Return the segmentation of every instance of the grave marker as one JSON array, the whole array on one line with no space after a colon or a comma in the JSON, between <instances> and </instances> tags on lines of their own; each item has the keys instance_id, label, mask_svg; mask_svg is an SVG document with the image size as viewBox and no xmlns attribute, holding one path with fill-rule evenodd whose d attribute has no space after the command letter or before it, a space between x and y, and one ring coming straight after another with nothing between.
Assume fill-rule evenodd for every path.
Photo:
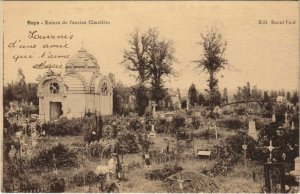
<instances>
[{"instance_id":1,"label":"grave marker","mask_svg":"<svg viewBox=\"0 0 300 194\"><path fill-rule=\"evenodd\" d=\"M275 112L273 112L272 117L272 122L276 122L276 119Z\"/></svg>"},{"instance_id":2,"label":"grave marker","mask_svg":"<svg viewBox=\"0 0 300 194\"><path fill-rule=\"evenodd\" d=\"M150 134L150 137L156 138L156 133L154 128L154 124L152 124L151 130L149 136Z\"/></svg>"},{"instance_id":3,"label":"grave marker","mask_svg":"<svg viewBox=\"0 0 300 194\"><path fill-rule=\"evenodd\" d=\"M257 138L257 134L255 122L256 121L253 120L249 121L248 134L248 135L254 139L255 140L257 140L258 136Z\"/></svg>"},{"instance_id":4,"label":"grave marker","mask_svg":"<svg viewBox=\"0 0 300 194\"><path fill-rule=\"evenodd\" d=\"M292 123L291 130L295 130L294 121L292 121Z\"/></svg>"},{"instance_id":5,"label":"grave marker","mask_svg":"<svg viewBox=\"0 0 300 194\"><path fill-rule=\"evenodd\" d=\"M155 116L156 110L156 106L158 105L154 102L152 102L153 110L153 116Z\"/></svg>"},{"instance_id":6,"label":"grave marker","mask_svg":"<svg viewBox=\"0 0 300 194\"><path fill-rule=\"evenodd\" d=\"M288 122L288 114L289 113L285 112L285 123L287 126Z\"/></svg>"},{"instance_id":7,"label":"grave marker","mask_svg":"<svg viewBox=\"0 0 300 194\"><path fill-rule=\"evenodd\" d=\"M295 166L294 170L289 173L295 178L295 179L299 184L300 180L300 157L296 157L294 161L295 162Z\"/></svg>"},{"instance_id":8,"label":"grave marker","mask_svg":"<svg viewBox=\"0 0 300 194\"><path fill-rule=\"evenodd\" d=\"M278 148L277 147L273 147L272 144L272 140L270 140L270 144L267 148L269 151L269 155L270 153L269 157L271 164L272 162L272 158L273 160L272 156L272 152L274 148Z\"/></svg>"},{"instance_id":9,"label":"grave marker","mask_svg":"<svg viewBox=\"0 0 300 194\"><path fill-rule=\"evenodd\" d=\"M187 110L189 110L189 99L187 99Z\"/></svg>"},{"instance_id":10,"label":"grave marker","mask_svg":"<svg viewBox=\"0 0 300 194\"><path fill-rule=\"evenodd\" d=\"M54 174L58 174L57 168L56 165L57 160L54 153L53 154L53 162L54 166L53 171Z\"/></svg>"},{"instance_id":11,"label":"grave marker","mask_svg":"<svg viewBox=\"0 0 300 194\"><path fill-rule=\"evenodd\" d=\"M272 158L273 160L272 155L272 151L278 147L273 147L272 142L272 140L270 140L270 145L269 146L257 147L255 148L258 149L268 149L269 153L269 156L268 163L272 163Z\"/></svg>"},{"instance_id":12,"label":"grave marker","mask_svg":"<svg viewBox=\"0 0 300 194\"><path fill-rule=\"evenodd\" d=\"M244 151L244 165L246 168L247 162L247 143L246 145L245 140L243 146L242 144L242 148Z\"/></svg>"}]
</instances>

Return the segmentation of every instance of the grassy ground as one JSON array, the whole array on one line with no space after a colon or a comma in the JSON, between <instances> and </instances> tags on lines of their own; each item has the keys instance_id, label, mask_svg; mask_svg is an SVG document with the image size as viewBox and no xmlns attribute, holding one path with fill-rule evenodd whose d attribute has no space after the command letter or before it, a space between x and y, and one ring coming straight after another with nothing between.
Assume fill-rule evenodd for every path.
<instances>
[{"instance_id":1,"label":"grassy ground","mask_svg":"<svg viewBox=\"0 0 300 194\"><path fill-rule=\"evenodd\" d=\"M218 187L218 192L226 193L229 192L260 192L264 181L263 178L263 167L259 164L249 161L246 167L241 163L236 166L233 171L226 176L208 177L207 178L212 180ZM128 181L121 183L120 188L121 192L146 192L150 193L159 192L167 192L162 181L152 181L145 179L145 174L146 170L142 167L142 158L141 154L123 155L123 162L126 164L139 163L140 167L131 168L125 175ZM99 192L99 183L89 187L77 187L72 183L74 175L84 169L95 170L97 165L106 165L108 160L104 158L102 161L95 159L91 160L87 159L84 164L77 168L58 170L59 176L60 176L65 178L67 183L67 192ZM85 146L82 136L67 136L65 137L47 137L39 139L38 145L34 148L34 152L48 148L61 143L66 145L71 148L80 145ZM200 173L204 167L208 168L212 166L213 161L206 159L192 160L187 159L177 162L186 170L193 170ZM194 150L201 149L208 149L217 144L228 135L232 134L232 132L223 129L219 129L219 139L214 138L209 140L201 139L195 139ZM158 149L167 145L166 140L175 146L176 142L172 136L158 134L154 145L152 145L152 149ZM36 180L44 185L48 185L49 181L49 178L53 177L53 171L48 172L36 173L30 174L31 179ZM163 164L158 164L153 162L152 169L158 168L162 168ZM256 175L256 181L253 180L253 170ZM198 130L205 130L203 127Z\"/></svg>"}]
</instances>

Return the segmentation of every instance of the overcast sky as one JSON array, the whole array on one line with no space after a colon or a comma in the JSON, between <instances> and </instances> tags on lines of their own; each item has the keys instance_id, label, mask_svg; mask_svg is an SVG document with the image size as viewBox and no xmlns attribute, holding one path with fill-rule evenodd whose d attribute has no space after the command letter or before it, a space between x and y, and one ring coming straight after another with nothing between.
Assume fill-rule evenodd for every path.
<instances>
[{"instance_id":1,"label":"overcast sky","mask_svg":"<svg viewBox=\"0 0 300 194\"><path fill-rule=\"evenodd\" d=\"M121 62L124 49L128 48L127 40L136 27L145 30L151 27L156 27L160 32L162 36L173 41L176 51L175 56L178 62L173 65L175 70L179 72L179 77L166 80L166 86L176 88L188 88L192 82L196 84L198 89L207 88L206 82L207 76L195 69L196 65L193 61L201 58L202 48L197 44L201 39L200 33L204 33L212 27L218 28L227 42L226 56L232 67L219 73L219 84L221 91L225 87L232 89L242 85L249 81L251 85L256 85L262 89L284 89L289 90L298 88L299 62L299 2L237 2L233 1L227 2L153 2L20 2L3 2L4 6L4 83L8 83L17 79L17 69L22 67L27 82L34 82L38 74L42 74L47 70L37 70L31 67L42 60L38 58L13 61L13 55L20 54L41 53L46 49L28 49L8 48L8 44L16 40L20 40L25 43L35 43L39 45L48 41L30 41L27 36L29 31L37 30L41 34L49 34L58 35L63 34L74 35L73 39L67 41L69 49L59 49L47 50L54 53L74 55L80 48L83 41L83 47L99 61L101 74L114 73L117 79L128 85L134 84L134 79L129 76ZM111 23L107 25L79 25L25 25L28 20L41 22L45 20L60 21L64 20L69 21L105 20ZM297 24L271 24L271 20L278 21L295 21ZM55 59L48 62L65 64L67 60ZM258 24L260 20L267 20L268 24ZM58 72L64 69L53 69Z\"/></svg>"}]
</instances>

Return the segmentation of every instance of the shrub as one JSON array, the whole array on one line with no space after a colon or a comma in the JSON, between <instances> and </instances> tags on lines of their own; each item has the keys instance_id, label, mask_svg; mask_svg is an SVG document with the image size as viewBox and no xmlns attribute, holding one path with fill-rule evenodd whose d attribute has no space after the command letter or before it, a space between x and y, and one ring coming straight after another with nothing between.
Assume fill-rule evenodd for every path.
<instances>
[{"instance_id":1,"label":"shrub","mask_svg":"<svg viewBox=\"0 0 300 194\"><path fill-rule=\"evenodd\" d=\"M229 129L233 129L237 130L235 129L247 128L246 123L245 123L238 119L224 119L226 120L222 120L218 122L218 126L221 126Z\"/></svg>"},{"instance_id":2,"label":"shrub","mask_svg":"<svg viewBox=\"0 0 300 194\"><path fill-rule=\"evenodd\" d=\"M195 128L193 129L198 129L199 128L201 123L200 122L200 118L193 117L192 126Z\"/></svg>"},{"instance_id":3,"label":"shrub","mask_svg":"<svg viewBox=\"0 0 300 194\"><path fill-rule=\"evenodd\" d=\"M276 104L275 106L275 110L276 122L283 123L284 123L285 119L285 112L287 111L287 107L285 105L281 104Z\"/></svg>"},{"instance_id":4,"label":"shrub","mask_svg":"<svg viewBox=\"0 0 300 194\"><path fill-rule=\"evenodd\" d=\"M54 168L56 164L57 169L58 168L69 167L73 167L77 166L77 156L76 154L69 151L64 145L60 144L56 146L55 146L48 150L44 150L37 154L31 161L31 166L35 168L38 167L43 167ZM56 160L55 162L53 157L55 154L55 158Z\"/></svg>"},{"instance_id":5,"label":"shrub","mask_svg":"<svg viewBox=\"0 0 300 194\"><path fill-rule=\"evenodd\" d=\"M165 166L165 167L161 169L157 169L149 171L150 172L145 173L146 179L155 180L159 180L163 181L164 180L171 175L176 173L180 171L181 169L182 171L182 167L178 166Z\"/></svg>"},{"instance_id":6,"label":"shrub","mask_svg":"<svg viewBox=\"0 0 300 194\"><path fill-rule=\"evenodd\" d=\"M263 146L268 146L270 142L271 139L272 141L272 145L278 148L273 150L273 157L278 161L283 161L282 154L285 153L286 157L285 162L294 165L294 160L299 154L299 127L294 130L287 130L286 128L282 128L280 127L280 123L275 122L274 124L273 122L268 125L267 125L262 129L261 130L258 136L258 139L260 147ZM264 157L264 161L266 161L266 159L269 155L265 148Z\"/></svg>"},{"instance_id":7,"label":"shrub","mask_svg":"<svg viewBox=\"0 0 300 194\"><path fill-rule=\"evenodd\" d=\"M139 118L131 118L129 121L129 125L130 129L134 131L139 131L137 130L141 131L143 129L143 125L142 124L138 119Z\"/></svg>"},{"instance_id":8,"label":"shrub","mask_svg":"<svg viewBox=\"0 0 300 194\"><path fill-rule=\"evenodd\" d=\"M256 142L244 132L243 131L239 131L237 135L229 136L229 137L225 139L225 141L213 147L211 157L216 159L216 161L213 165L213 167L207 172L209 172L215 175L226 175L228 171L230 171L237 163L243 155L243 151L242 146L245 142L247 145L247 158L253 159L257 159L258 158L260 153L255 150Z\"/></svg>"},{"instance_id":9,"label":"shrub","mask_svg":"<svg viewBox=\"0 0 300 194\"><path fill-rule=\"evenodd\" d=\"M238 115L244 115L246 111L246 109L242 107L241 108L235 109L235 111L237 114Z\"/></svg>"},{"instance_id":10,"label":"shrub","mask_svg":"<svg viewBox=\"0 0 300 194\"><path fill-rule=\"evenodd\" d=\"M93 122L94 121L90 118L80 119L82 118L74 118L70 120L66 118L62 118L57 121L45 123L42 127L46 132L48 134L52 136L56 136L75 135L80 135L82 131L87 130L87 124L92 124Z\"/></svg>"},{"instance_id":11,"label":"shrub","mask_svg":"<svg viewBox=\"0 0 300 194\"><path fill-rule=\"evenodd\" d=\"M103 132L102 133L104 138L112 138L114 134L113 133L113 129L111 125L105 125L103 129Z\"/></svg>"},{"instance_id":12,"label":"shrub","mask_svg":"<svg viewBox=\"0 0 300 194\"><path fill-rule=\"evenodd\" d=\"M139 150L137 138L135 134L127 131L125 131L121 133L120 134L117 139L118 139L117 146L119 150L118 150L120 154L137 153L138 153Z\"/></svg>"},{"instance_id":13,"label":"shrub","mask_svg":"<svg viewBox=\"0 0 300 194\"><path fill-rule=\"evenodd\" d=\"M195 138L202 138L207 140L211 138L215 138L215 131L213 130L206 129L206 130L198 132L199 133L194 133L193 136ZM220 136L220 134L217 135Z\"/></svg>"},{"instance_id":14,"label":"shrub","mask_svg":"<svg viewBox=\"0 0 300 194\"><path fill-rule=\"evenodd\" d=\"M90 128L86 125L83 127L85 128L84 133L84 141L90 143L94 141L98 141L103 137L101 136L107 137L104 135L106 135L105 131L108 131L109 133L110 134L112 130L107 130L106 127L108 126L105 126L103 130L101 129ZM102 132L103 131L105 132Z\"/></svg>"},{"instance_id":15,"label":"shrub","mask_svg":"<svg viewBox=\"0 0 300 194\"><path fill-rule=\"evenodd\" d=\"M166 132L171 130L171 123L165 119L160 118L160 119L157 120L155 127L155 129L157 133L161 133Z\"/></svg>"},{"instance_id":16,"label":"shrub","mask_svg":"<svg viewBox=\"0 0 300 194\"><path fill-rule=\"evenodd\" d=\"M172 128L171 132L174 133L176 133L178 129L185 126L185 117L182 115L178 114L176 115L175 115L172 121L172 125L171 123Z\"/></svg>"},{"instance_id":17,"label":"shrub","mask_svg":"<svg viewBox=\"0 0 300 194\"><path fill-rule=\"evenodd\" d=\"M177 135L177 139L180 140L185 140L190 138L190 133L188 132L184 129L178 129L176 135Z\"/></svg>"},{"instance_id":18,"label":"shrub","mask_svg":"<svg viewBox=\"0 0 300 194\"><path fill-rule=\"evenodd\" d=\"M151 143L150 142L146 136L146 135L139 134L138 137L138 142L144 152L147 152L149 148Z\"/></svg>"},{"instance_id":19,"label":"shrub","mask_svg":"<svg viewBox=\"0 0 300 194\"><path fill-rule=\"evenodd\" d=\"M271 118L272 116L272 111L268 110L265 110L265 109L261 111L262 117L265 118Z\"/></svg>"},{"instance_id":20,"label":"shrub","mask_svg":"<svg viewBox=\"0 0 300 194\"><path fill-rule=\"evenodd\" d=\"M82 171L78 172L80 173L75 174L73 178L73 182L74 182L76 186L92 185L98 183L99 181L99 176L92 171L84 170Z\"/></svg>"},{"instance_id":21,"label":"shrub","mask_svg":"<svg viewBox=\"0 0 300 194\"><path fill-rule=\"evenodd\" d=\"M60 193L65 191L66 183L64 179L62 178L56 178L56 177L52 179L50 185L50 192L55 193Z\"/></svg>"},{"instance_id":22,"label":"shrub","mask_svg":"<svg viewBox=\"0 0 300 194\"><path fill-rule=\"evenodd\" d=\"M246 132L242 131L238 131L238 132L236 135L230 136L225 139L225 143L229 145L232 149L233 153L234 154L240 157L241 155L242 157L243 153L242 145L245 143L247 144L247 158L253 160L258 160L262 157L260 152L255 147L257 146L257 142L251 137L246 134Z\"/></svg>"},{"instance_id":23,"label":"shrub","mask_svg":"<svg viewBox=\"0 0 300 194\"><path fill-rule=\"evenodd\" d=\"M99 141L93 141L95 142L91 142L89 148L92 157L102 157L102 153L103 153L104 146L103 144L98 142Z\"/></svg>"},{"instance_id":24,"label":"shrub","mask_svg":"<svg viewBox=\"0 0 300 194\"><path fill-rule=\"evenodd\" d=\"M22 182L20 186L20 192L27 193L35 193L42 192L42 189L40 185L36 182Z\"/></svg>"}]
</instances>

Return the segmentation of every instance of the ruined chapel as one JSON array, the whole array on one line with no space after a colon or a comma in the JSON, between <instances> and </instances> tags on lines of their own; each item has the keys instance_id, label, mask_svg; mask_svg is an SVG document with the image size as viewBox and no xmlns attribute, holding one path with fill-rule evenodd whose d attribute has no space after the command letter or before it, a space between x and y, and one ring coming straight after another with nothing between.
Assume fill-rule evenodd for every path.
<instances>
[{"instance_id":1,"label":"ruined chapel","mask_svg":"<svg viewBox=\"0 0 300 194\"><path fill-rule=\"evenodd\" d=\"M71 117L82 117L86 112L99 113L102 115L111 115L113 108L113 91L112 80L107 76L101 75L99 66L97 60L84 49L82 47L74 56L69 59L65 66L65 71L64 75L57 74L52 71L48 71L39 81L37 95L39 98L39 117L41 121L49 121L58 119L62 116Z\"/></svg>"}]
</instances>

